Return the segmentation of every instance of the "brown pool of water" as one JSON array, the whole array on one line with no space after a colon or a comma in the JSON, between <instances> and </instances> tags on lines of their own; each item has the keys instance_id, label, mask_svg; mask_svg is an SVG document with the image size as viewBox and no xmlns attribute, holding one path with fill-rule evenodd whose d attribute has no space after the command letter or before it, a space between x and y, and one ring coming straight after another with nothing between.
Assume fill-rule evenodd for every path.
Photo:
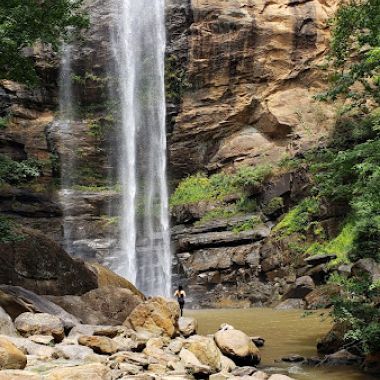
<instances>
[{"instance_id":1,"label":"brown pool of water","mask_svg":"<svg viewBox=\"0 0 380 380\"><path fill-rule=\"evenodd\" d=\"M288 365L280 361L282 357L292 354L297 354L307 357L317 356L316 341L329 331L332 323L328 316L328 312L318 311L306 317L303 311L294 310L290 311L280 311L263 308L251 309L191 310L185 310L185 316L192 316L198 320L200 335L214 334L222 323L228 323L252 336L262 336L265 340L265 346L260 349L262 357L260 367L269 372L286 374L298 380L373 380L379 378L366 375L356 367L322 368L315 368L292 364Z\"/></svg>"}]
</instances>

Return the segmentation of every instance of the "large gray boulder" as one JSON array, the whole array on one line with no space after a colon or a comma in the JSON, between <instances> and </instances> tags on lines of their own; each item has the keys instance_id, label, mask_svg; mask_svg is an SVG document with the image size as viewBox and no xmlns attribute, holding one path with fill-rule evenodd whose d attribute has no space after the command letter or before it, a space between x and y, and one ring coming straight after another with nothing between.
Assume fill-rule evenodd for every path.
<instances>
[{"instance_id":1,"label":"large gray boulder","mask_svg":"<svg viewBox=\"0 0 380 380\"><path fill-rule=\"evenodd\" d=\"M230 358L238 365L242 366L247 365L255 365L259 363L261 359L259 350L254 344L251 338L243 332L239 330L233 329L224 329L217 332L214 337L216 343L219 348L224 355Z\"/></svg>"},{"instance_id":2,"label":"large gray boulder","mask_svg":"<svg viewBox=\"0 0 380 380\"><path fill-rule=\"evenodd\" d=\"M45 313L57 316L62 320L66 329L70 329L74 326L80 323L78 319L64 310L64 309L52 302L43 296L38 295L31 291L18 286L4 285L0 285L0 305L13 320L17 318L21 314L26 312L39 313Z\"/></svg>"},{"instance_id":3,"label":"large gray boulder","mask_svg":"<svg viewBox=\"0 0 380 380\"><path fill-rule=\"evenodd\" d=\"M35 335L45 335L52 336L57 343L63 340L65 335L64 326L60 318L49 314L43 313L34 314L29 312L22 314L16 318L15 322L15 326L18 331L21 335L25 337L29 337Z\"/></svg>"}]
</instances>

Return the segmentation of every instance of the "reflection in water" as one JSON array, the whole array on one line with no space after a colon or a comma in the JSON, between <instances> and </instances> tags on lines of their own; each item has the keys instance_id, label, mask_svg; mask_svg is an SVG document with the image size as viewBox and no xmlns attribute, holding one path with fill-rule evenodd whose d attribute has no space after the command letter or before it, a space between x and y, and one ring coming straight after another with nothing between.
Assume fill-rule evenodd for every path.
<instances>
[{"instance_id":1,"label":"reflection in water","mask_svg":"<svg viewBox=\"0 0 380 380\"><path fill-rule=\"evenodd\" d=\"M271 309L247 309L243 310L212 310L186 311L185 315L195 317L199 323L199 334L206 334L214 333L222 323L228 323L252 336L260 336L266 339L265 347L261 348L262 360L261 367L268 371L281 372L299 380L372 380L376 378L363 374L359 369L351 367L337 368L318 368L302 367L292 364L290 366L280 361L281 357L291 354L299 354L306 357L317 356L316 341L324 335L331 328L331 322L327 317L327 313L323 311L318 311L311 316L303 317L303 311L278 311Z\"/></svg>"}]
</instances>

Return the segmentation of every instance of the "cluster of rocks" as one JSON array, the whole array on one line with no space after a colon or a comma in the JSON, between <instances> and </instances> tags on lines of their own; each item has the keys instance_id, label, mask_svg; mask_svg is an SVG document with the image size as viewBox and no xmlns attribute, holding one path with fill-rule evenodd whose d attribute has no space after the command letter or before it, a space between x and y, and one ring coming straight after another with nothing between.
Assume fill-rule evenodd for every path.
<instances>
[{"instance_id":1,"label":"cluster of rocks","mask_svg":"<svg viewBox=\"0 0 380 380\"><path fill-rule=\"evenodd\" d=\"M279 236L275 228L280 216L293 204L303 197L309 186L307 174L302 167L272 178L260 188L246 195L255 199L260 206L261 211L254 213L243 213L237 216L217 218L205 221L201 218L221 206L228 211L229 202L233 202L238 196L230 196L221 203L206 201L176 206L172 210L172 236L175 248L174 273L174 281L188 285L192 307L238 307L277 306L281 309L297 308L314 309L330 306L330 296L337 292L337 288L325 284L331 272L328 263L337 257L333 254L313 256L309 258L295 254L290 248L292 244L291 237ZM335 211L321 217L322 222L335 223L338 216ZM276 199L281 199L282 205L268 210L265 205ZM242 231L238 230L241 225L250 226Z\"/></svg>"},{"instance_id":2,"label":"cluster of rocks","mask_svg":"<svg viewBox=\"0 0 380 380\"><path fill-rule=\"evenodd\" d=\"M22 380L97 379L102 380L125 379L148 380L152 379L175 380L198 378L209 378L215 380L233 379L290 380L286 375L268 375L255 367L260 361L260 353L253 340L244 333L228 325L222 325L220 330L213 336L202 336L197 334L197 322L192 318L179 318L179 308L176 302L159 297L154 297L143 302L134 308L122 324L116 325L97 325L81 324L73 318L51 314L26 312L19 315L13 322L11 317L0 308L0 380ZM257 339L258 344L264 342Z\"/></svg>"}]
</instances>

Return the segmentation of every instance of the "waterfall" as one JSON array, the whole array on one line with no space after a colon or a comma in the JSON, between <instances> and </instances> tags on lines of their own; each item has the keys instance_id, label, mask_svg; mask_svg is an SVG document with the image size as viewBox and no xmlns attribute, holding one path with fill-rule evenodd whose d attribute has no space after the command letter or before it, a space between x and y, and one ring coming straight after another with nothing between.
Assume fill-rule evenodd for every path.
<instances>
[{"instance_id":1,"label":"waterfall","mask_svg":"<svg viewBox=\"0 0 380 380\"><path fill-rule=\"evenodd\" d=\"M72 125L74 116L73 103L72 69L71 65L72 57L72 46L68 44L63 44L61 51L62 55L60 70L59 85L59 118L56 126L60 131L60 139L61 143L64 148L61 163L61 182L60 199L63 209L63 244L66 251L73 254L72 243L72 223L70 223L70 209L72 202L73 193L72 188L72 174L75 167L75 155L72 150L72 143L70 144L72 132Z\"/></svg>"},{"instance_id":2,"label":"waterfall","mask_svg":"<svg viewBox=\"0 0 380 380\"><path fill-rule=\"evenodd\" d=\"M166 114L164 76L165 32L165 0L116 0L116 18L111 38L115 61L120 120L119 159L119 180L122 191L120 231L120 248L117 272L134 283L148 295L169 295L171 290L171 260L168 211L168 193L166 179Z\"/></svg>"}]
</instances>

